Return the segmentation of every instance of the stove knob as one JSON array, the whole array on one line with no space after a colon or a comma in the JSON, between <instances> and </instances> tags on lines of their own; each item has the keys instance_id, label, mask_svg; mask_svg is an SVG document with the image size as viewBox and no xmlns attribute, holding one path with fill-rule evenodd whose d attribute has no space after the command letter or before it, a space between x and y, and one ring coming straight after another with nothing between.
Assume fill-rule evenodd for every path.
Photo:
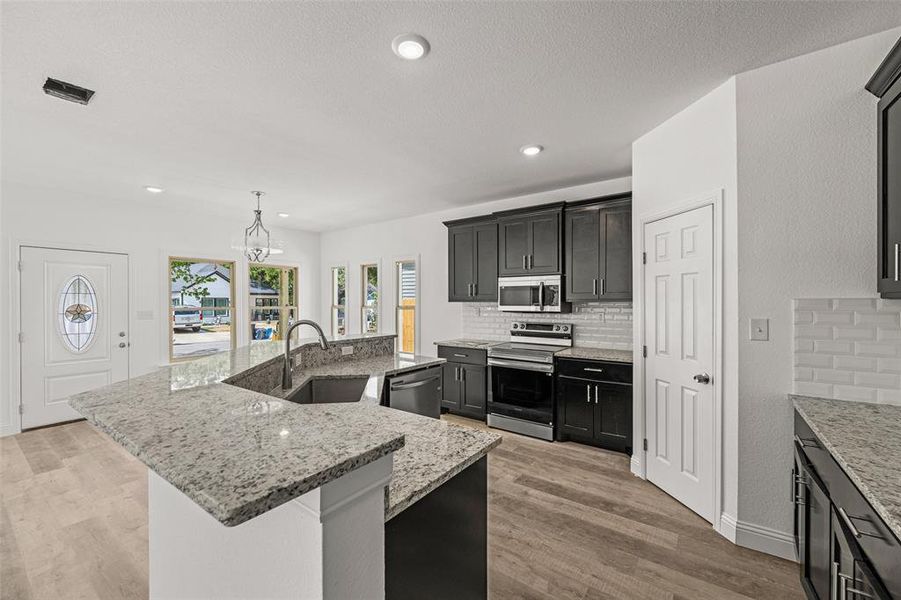
<instances>
[{"instance_id":1,"label":"stove knob","mask_svg":"<svg viewBox=\"0 0 901 600\"><path fill-rule=\"evenodd\" d=\"M518 323L513 323L512 328L514 329L518 329Z\"/></svg>"},{"instance_id":2,"label":"stove knob","mask_svg":"<svg viewBox=\"0 0 901 600\"><path fill-rule=\"evenodd\" d=\"M554 327L554 331L560 331L560 327L559 325L555 325Z\"/></svg>"},{"instance_id":3,"label":"stove knob","mask_svg":"<svg viewBox=\"0 0 901 600\"><path fill-rule=\"evenodd\" d=\"M569 327L566 325L563 326L563 331L566 332L569 330Z\"/></svg>"}]
</instances>

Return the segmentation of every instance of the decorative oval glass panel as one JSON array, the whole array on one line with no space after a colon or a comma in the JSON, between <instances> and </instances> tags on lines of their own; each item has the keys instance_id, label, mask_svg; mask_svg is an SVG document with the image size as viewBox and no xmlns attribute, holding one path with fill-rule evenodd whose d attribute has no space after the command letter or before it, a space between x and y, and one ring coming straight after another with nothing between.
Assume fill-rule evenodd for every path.
<instances>
[{"instance_id":1,"label":"decorative oval glass panel","mask_svg":"<svg viewBox=\"0 0 901 600\"><path fill-rule=\"evenodd\" d=\"M58 322L60 334L64 343L71 352L78 353L85 352L90 346L94 339L97 325L98 309L96 294L90 281L84 275L75 275L64 284L60 293L58 305Z\"/></svg>"}]
</instances>

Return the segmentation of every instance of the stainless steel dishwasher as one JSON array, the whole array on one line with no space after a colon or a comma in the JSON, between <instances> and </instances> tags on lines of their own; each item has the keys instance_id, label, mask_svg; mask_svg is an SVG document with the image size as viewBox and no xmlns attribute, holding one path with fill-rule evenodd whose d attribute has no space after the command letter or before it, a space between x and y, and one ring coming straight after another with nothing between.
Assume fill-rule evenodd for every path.
<instances>
[{"instance_id":1,"label":"stainless steel dishwasher","mask_svg":"<svg viewBox=\"0 0 901 600\"><path fill-rule=\"evenodd\" d=\"M436 418L440 418L440 402L442 386L442 369L440 365L388 377L388 406L396 409Z\"/></svg>"}]
</instances>

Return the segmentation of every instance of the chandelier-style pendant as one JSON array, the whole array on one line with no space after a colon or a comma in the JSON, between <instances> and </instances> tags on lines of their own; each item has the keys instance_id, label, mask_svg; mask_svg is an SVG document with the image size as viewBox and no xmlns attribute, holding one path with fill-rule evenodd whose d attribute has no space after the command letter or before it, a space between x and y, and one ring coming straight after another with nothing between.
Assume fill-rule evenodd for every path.
<instances>
[{"instance_id":1,"label":"chandelier-style pendant","mask_svg":"<svg viewBox=\"0 0 901 600\"><path fill-rule=\"evenodd\" d=\"M246 256L250 262L262 263L269 257L271 250L270 237L270 233L263 225L261 218L260 198L265 192L257 191L250 192L255 195L257 200L257 206L253 223L249 227L245 229L244 242L244 251Z\"/></svg>"}]
</instances>

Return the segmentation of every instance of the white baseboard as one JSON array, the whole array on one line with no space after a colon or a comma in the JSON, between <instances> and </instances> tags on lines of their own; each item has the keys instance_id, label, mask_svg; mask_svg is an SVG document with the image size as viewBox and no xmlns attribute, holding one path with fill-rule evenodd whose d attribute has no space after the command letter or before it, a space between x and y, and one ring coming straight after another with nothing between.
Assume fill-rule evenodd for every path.
<instances>
[{"instance_id":1,"label":"white baseboard","mask_svg":"<svg viewBox=\"0 0 901 600\"><path fill-rule=\"evenodd\" d=\"M18 427L11 425L2 425L0 428L0 437L3 437L20 433L20 431Z\"/></svg>"},{"instance_id":2,"label":"white baseboard","mask_svg":"<svg viewBox=\"0 0 901 600\"><path fill-rule=\"evenodd\" d=\"M736 532L737 526L735 517L727 513L721 513L718 533L730 541L734 543L736 542Z\"/></svg>"},{"instance_id":3,"label":"white baseboard","mask_svg":"<svg viewBox=\"0 0 901 600\"><path fill-rule=\"evenodd\" d=\"M637 455L633 453L630 460L630 470L632 474L640 478L643 478L641 471L640 461Z\"/></svg>"},{"instance_id":4,"label":"white baseboard","mask_svg":"<svg viewBox=\"0 0 901 600\"><path fill-rule=\"evenodd\" d=\"M795 552L793 535L770 528L738 520L732 516L722 513L721 518L720 534L732 541L737 545L792 561L797 561Z\"/></svg>"}]
</instances>

